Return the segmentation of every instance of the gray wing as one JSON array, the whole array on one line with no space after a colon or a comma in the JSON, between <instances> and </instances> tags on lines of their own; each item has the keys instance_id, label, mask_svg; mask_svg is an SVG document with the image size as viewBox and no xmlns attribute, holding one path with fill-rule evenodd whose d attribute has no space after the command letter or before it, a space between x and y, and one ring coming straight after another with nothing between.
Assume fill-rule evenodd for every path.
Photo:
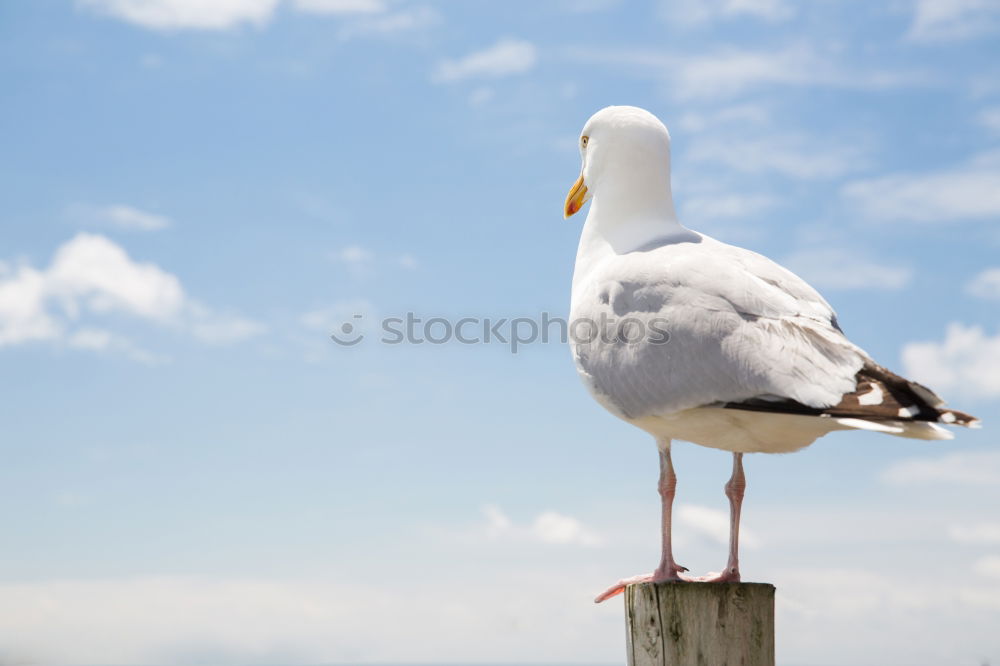
<instances>
[{"instance_id":1,"label":"gray wing","mask_svg":"<svg viewBox=\"0 0 1000 666\"><path fill-rule=\"evenodd\" d=\"M577 365L601 399L627 417L634 418L653 413L667 413L693 407L753 400L791 400L811 408L831 407L856 388L856 376L869 357L844 336L828 303L804 281L766 257L704 237L700 243L682 243L617 257L609 262L575 295L574 316L630 323L647 331L667 330L668 336L613 335L573 343Z\"/></svg>"}]
</instances>

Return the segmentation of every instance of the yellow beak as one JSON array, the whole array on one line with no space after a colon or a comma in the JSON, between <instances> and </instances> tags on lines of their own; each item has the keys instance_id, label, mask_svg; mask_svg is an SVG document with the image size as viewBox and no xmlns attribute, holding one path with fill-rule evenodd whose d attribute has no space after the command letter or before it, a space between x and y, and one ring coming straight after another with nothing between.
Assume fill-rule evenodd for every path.
<instances>
[{"instance_id":1,"label":"yellow beak","mask_svg":"<svg viewBox=\"0 0 1000 666\"><path fill-rule=\"evenodd\" d=\"M584 182L582 173L571 188L565 201L564 210L564 217L568 218L579 211L587 200L587 194L588 190Z\"/></svg>"}]
</instances>

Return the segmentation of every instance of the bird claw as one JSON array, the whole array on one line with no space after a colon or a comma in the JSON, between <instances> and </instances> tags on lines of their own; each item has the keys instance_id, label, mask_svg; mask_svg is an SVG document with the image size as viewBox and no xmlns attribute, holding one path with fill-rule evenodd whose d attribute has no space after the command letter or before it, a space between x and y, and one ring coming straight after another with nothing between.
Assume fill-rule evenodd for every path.
<instances>
[{"instance_id":1,"label":"bird claw","mask_svg":"<svg viewBox=\"0 0 1000 666\"><path fill-rule=\"evenodd\" d=\"M639 575L619 580L616 584L612 585L600 594L594 600L595 603L600 603L623 592L625 588L629 585L648 582L658 583L665 582L690 582L695 579L685 576L681 576L679 572L685 572L689 571L687 568L679 565L674 565L671 570L671 574L662 574L658 571L651 574Z\"/></svg>"}]
</instances>

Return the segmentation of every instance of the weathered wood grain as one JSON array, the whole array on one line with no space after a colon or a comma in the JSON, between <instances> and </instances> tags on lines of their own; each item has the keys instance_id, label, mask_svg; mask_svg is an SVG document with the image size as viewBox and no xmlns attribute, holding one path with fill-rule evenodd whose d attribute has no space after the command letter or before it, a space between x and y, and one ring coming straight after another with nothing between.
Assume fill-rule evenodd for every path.
<instances>
[{"instance_id":1,"label":"weathered wood grain","mask_svg":"<svg viewBox=\"0 0 1000 666\"><path fill-rule=\"evenodd\" d=\"M774 586L762 583L643 583L626 587L625 594L628 666L774 666Z\"/></svg>"}]
</instances>

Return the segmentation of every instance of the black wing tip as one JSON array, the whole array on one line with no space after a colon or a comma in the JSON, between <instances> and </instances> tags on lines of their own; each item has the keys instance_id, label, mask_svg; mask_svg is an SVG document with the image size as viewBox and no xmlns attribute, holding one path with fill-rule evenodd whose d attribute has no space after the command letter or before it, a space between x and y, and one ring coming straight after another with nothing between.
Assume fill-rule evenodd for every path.
<instances>
[{"instance_id":1,"label":"black wing tip","mask_svg":"<svg viewBox=\"0 0 1000 666\"><path fill-rule=\"evenodd\" d=\"M894 373L869 359L856 375L856 390L844 395L839 403L825 408L812 407L788 398L761 397L723 404L727 408L777 413L825 417L861 419L873 422L920 422L976 428L981 427L981 420L969 414L945 407L943 400L928 388Z\"/></svg>"},{"instance_id":2,"label":"black wing tip","mask_svg":"<svg viewBox=\"0 0 1000 666\"><path fill-rule=\"evenodd\" d=\"M960 426L974 429L978 429L982 427L982 421L978 418L969 414L960 411L949 409L939 409L938 412L936 422L948 425Z\"/></svg>"}]
</instances>

